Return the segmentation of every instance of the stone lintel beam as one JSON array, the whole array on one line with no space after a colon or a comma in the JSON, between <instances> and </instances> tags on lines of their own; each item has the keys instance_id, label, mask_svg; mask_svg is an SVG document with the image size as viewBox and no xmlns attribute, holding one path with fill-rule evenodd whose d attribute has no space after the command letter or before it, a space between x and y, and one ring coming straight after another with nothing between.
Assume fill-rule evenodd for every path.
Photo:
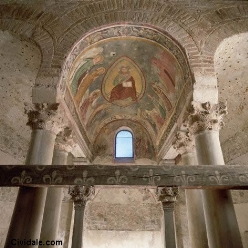
<instances>
[{"instance_id":1,"label":"stone lintel beam","mask_svg":"<svg viewBox=\"0 0 248 248\"><path fill-rule=\"evenodd\" d=\"M14 166L8 165L0 165L0 186L30 186L37 187L48 186L83 185L89 186L94 185L105 185L146 186L174 186L186 188L192 188L239 189L248 189L248 166L234 165L218 165L214 166L206 165L199 166L195 165L187 166L177 166L173 165L155 166L129 165L120 165L116 166L106 165L82 165L72 166L58 165L34 166L18 165Z\"/></svg>"}]
</instances>

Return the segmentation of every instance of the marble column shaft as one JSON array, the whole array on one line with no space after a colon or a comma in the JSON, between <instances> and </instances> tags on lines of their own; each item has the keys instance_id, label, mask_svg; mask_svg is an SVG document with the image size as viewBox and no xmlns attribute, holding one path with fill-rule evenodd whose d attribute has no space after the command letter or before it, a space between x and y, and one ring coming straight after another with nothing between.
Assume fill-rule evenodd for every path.
<instances>
[{"instance_id":1,"label":"marble column shaft","mask_svg":"<svg viewBox=\"0 0 248 248\"><path fill-rule=\"evenodd\" d=\"M21 240L34 240L39 239L45 203L47 191L47 188L42 187L36 188L20 187L17 197L16 202L8 232L5 244L5 248L17 247L14 241ZM38 104L31 108L25 111L28 115L30 122L26 123L32 127L32 131L30 145L26 160L26 164L31 165L50 165L52 161L53 150L55 141L57 128L50 122L56 111L57 105ZM38 245L33 245L25 244L21 247L38 247Z\"/></svg>"},{"instance_id":2,"label":"marble column shaft","mask_svg":"<svg viewBox=\"0 0 248 248\"><path fill-rule=\"evenodd\" d=\"M63 196L63 187L50 187L47 191L46 203L45 204L44 212L41 231L40 240L44 241L49 240L47 241L57 240L58 234L60 216ZM67 165L68 152L71 151L72 141L71 134L71 130L68 128L66 128L57 135L55 147L54 148L52 164L57 165ZM38 246L46 248L51 247L56 247L51 245L42 245Z\"/></svg>"},{"instance_id":3,"label":"marble column shaft","mask_svg":"<svg viewBox=\"0 0 248 248\"><path fill-rule=\"evenodd\" d=\"M178 194L178 188L176 187L158 187L157 191L158 199L158 200L162 202L163 211L164 213L164 233L165 237L164 246L166 248L176 248L176 241L175 224L175 220L174 213L176 197Z\"/></svg>"},{"instance_id":4,"label":"marble column shaft","mask_svg":"<svg viewBox=\"0 0 248 248\"><path fill-rule=\"evenodd\" d=\"M71 195L74 202L74 210L75 208L74 221L73 231L72 242L72 248L83 248L83 232L84 214L86 203L92 196L94 193L94 187L90 186L74 186L69 188L69 194Z\"/></svg>"},{"instance_id":5,"label":"marble column shaft","mask_svg":"<svg viewBox=\"0 0 248 248\"><path fill-rule=\"evenodd\" d=\"M209 248L241 248L243 247L235 212L231 196L229 190L202 190L205 217L207 228ZM216 105L209 103L197 103L193 103L194 110L189 120L189 126L193 134L195 134L195 140L198 162L201 165L225 165L219 138L219 129L223 124L222 117L227 113L225 105L221 103Z\"/></svg>"},{"instance_id":6,"label":"marble column shaft","mask_svg":"<svg viewBox=\"0 0 248 248\"><path fill-rule=\"evenodd\" d=\"M188 223L189 236L191 248L208 248L208 243L206 225L204 216L203 203L201 194L201 190L195 189L186 189L185 192L187 209ZM179 131L177 134L177 139L174 144L174 148L181 154L182 161L182 165L196 165L197 163L194 140L192 136L186 131Z\"/></svg>"}]
</instances>

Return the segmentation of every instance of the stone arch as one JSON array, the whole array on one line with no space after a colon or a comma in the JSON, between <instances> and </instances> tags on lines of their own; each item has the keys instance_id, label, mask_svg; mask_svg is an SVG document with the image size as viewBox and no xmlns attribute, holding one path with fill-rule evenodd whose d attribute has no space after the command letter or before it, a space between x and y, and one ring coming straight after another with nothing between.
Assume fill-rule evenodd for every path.
<instances>
[{"instance_id":1,"label":"stone arch","mask_svg":"<svg viewBox=\"0 0 248 248\"><path fill-rule=\"evenodd\" d=\"M225 39L230 37L236 34L243 33L248 31L248 17L245 10L245 6L241 6L243 7L240 9L236 7L225 8L210 12L200 22L205 23L209 22L209 26L206 32L205 38L201 40L201 57L202 63L199 63L200 67L196 66L191 69L194 71L196 83L194 89L194 100L204 102L202 101L218 102L218 93L217 84L218 86L214 62L214 56L218 47Z\"/></svg>"},{"instance_id":2,"label":"stone arch","mask_svg":"<svg viewBox=\"0 0 248 248\"><path fill-rule=\"evenodd\" d=\"M78 42L73 48L65 63L62 74L59 87L67 105L73 106L70 108L74 110L73 104L68 100L72 97L70 93L70 87L65 86L69 84L70 80L73 75L73 70L77 67L77 63L79 63L83 54L88 48L92 48L93 45L103 42L107 42L112 39L127 37L131 37L135 39L141 39L146 40L152 44L156 44L167 49L171 53L178 64L177 68L183 72L177 74L181 83L178 80L178 87L182 83L185 83L186 87L179 87L183 91L182 96L180 93L180 98L184 105L186 100L187 102L192 95L193 87L193 79L187 56L183 48L176 42L162 32L149 26L147 27L143 25L120 25L119 25L102 28L91 33ZM105 122L98 123L94 121L94 126L90 121L86 122L92 124L90 126L86 125L85 128L90 128L91 132L89 132L91 137L90 139L92 143L100 131L106 123L116 120L125 119L131 119L135 121L139 119L133 117L126 113L126 114L105 117ZM160 130L159 141L155 138L158 133L154 124L148 123L146 118L142 123L146 128L153 138L153 144L155 144L161 149L161 144L156 143L163 143L164 141L163 137L161 137L163 132ZM173 119L169 118L167 122L163 122L165 130L168 125L168 132L170 131L173 125L169 125L169 121L175 122L183 106L179 103L177 110L171 111L171 106L168 110L168 114L173 115ZM179 96L175 94L175 98ZM77 60L76 64L73 63ZM166 137L168 133L165 133Z\"/></svg>"},{"instance_id":3,"label":"stone arch","mask_svg":"<svg viewBox=\"0 0 248 248\"><path fill-rule=\"evenodd\" d=\"M67 57L72 49L76 44L93 30L100 29L100 27L122 24L137 24L151 26L162 31L167 33L168 36L172 37L185 49L190 61L195 62L195 58L200 56L198 44L193 37L193 27L197 25L197 20L186 12L186 11L174 6L170 4L163 4L159 3L153 4L148 3L144 6L141 1L136 2L130 1L129 9L123 10L123 6L119 2L108 5L106 0L100 2L85 4L74 9L70 9L70 11L66 12L66 16L61 17L62 20L70 17L71 23L68 22L67 27L58 31L57 35L59 36L55 55L56 61L53 62L53 66L61 66L64 62L64 57ZM56 20L53 25L60 25L59 20ZM59 57L61 60L59 63Z\"/></svg>"},{"instance_id":4,"label":"stone arch","mask_svg":"<svg viewBox=\"0 0 248 248\"><path fill-rule=\"evenodd\" d=\"M197 24L197 20L186 11L181 8L172 4L150 1L145 2L141 1L112 1L103 0L97 2L75 3L68 6L62 3L59 5L63 11L58 19L56 15L57 4L48 4L43 11L36 11L30 6L23 4L10 6L6 5L1 9L0 17L2 23L6 23L6 26L10 27L16 22L17 34L23 30L23 35L37 43L41 50L42 54L42 63L34 93L34 98L47 91L49 96L47 99L41 99L34 100L39 102L51 99L52 102L58 101L58 97L57 88L62 66L66 57L69 53L74 45L85 35L92 30L94 30L100 26L112 25L120 22L139 23L142 25L151 25L164 31L170 36L175 38L185 49L190 58L190 54L199 54L199 48L193 36L193 27ZM53 11L46 14L46 7Z\"/></svg>"},{"instance_id":5,"label":"stone arch","mask_svg":"<svg viewBox=\"0 0 248 248\"><path fill-rule=\"evenodd\" d=\"M214 66L214 55L218 47L223 40L236 34L243 33L248 31L248 6L242 5L244 6L231 6L219 8L212 11L208 11L205 15L202 16L199 22L199 26L204 26L206 31L205 30L205 35L201 37L199 42L202 55L201 55L203 63L202 64L203 68L202 73L209 75L215 75Z\"/></svg>"},{"instance_id":6,"label":"stone arch","mask_svg":"<svg viewBox=\"0 0 248 248\"><path fill-rule=\"evenodd\" d=\"M247 132L247 122L248 116L246 111L248 99L247 95L248 89L247 79L248 75L247 71L248 61L248 32L245 33L237 34L225 39L220 43L215 52L215 68L218 81L219 94L220 100L227 101L228 110L228 114L225 118L226 125L225 126L225 132L220 132L220 136L224 153L226 156L226 162L230 162L230 158L234 159L247 153L248 152L247 145L247 140L246 136ZM234 142L236 146L233 146Z\"/></svg>"},{"instance_id":7,"label":"stone arch","mask_svg":"<svg viewBox=\"0 0 248 248\"><path fill-rule=\"evenodd\" d=\"M196 19L181 8L177 7L172 4L167 4L159 2L154 3L154 1L147 1L144 5L144 1L118 1L110 3L109 1L105 0L91 3L86 3L75 7L66 12L64 16L61 16L62 21L66 18L70 19L64 29L58 31L59 42L63 48L69 40L69 37L73 37L72 43L68 46L70 47L78 40L82 34L85 34L91 30L105 25L109 25L117 23L129 22L131 23L151 25L165 30L172 34L178 33L179 39L181 42L190 43L195 43L189 32L196 25L197 21ZM56 20L54 25L60 25L59 20ZM178 20L176 22L172 20Z\"/></svg>"},{"instance_id":8,"label":"stone arch","mask_svg":"<svg viewBox=\"0 0 248 248\"><path fill-rule=\"evenodd\" d=\"M41 63L40 67L35 84L33 100L35 102L39 102L37 98L36 89L44 87L50 87L51 80L42 80L43 76L44 77L50 76L54 74L54 70L51 70L51 65L54 53L54 42L51 34L42 27L36 23L35 19L38 19L42 15L42 11L38 13L26 7L17 6L10 8L9 6L1 7L0 16L0 29L4 31L7 30L19 38L35 44L39 49L41 53ZM51 87L53 87L55 92L56 85L52 84ZM56 97L51 101L55 102Z\"/></svg>"}]
</instances>

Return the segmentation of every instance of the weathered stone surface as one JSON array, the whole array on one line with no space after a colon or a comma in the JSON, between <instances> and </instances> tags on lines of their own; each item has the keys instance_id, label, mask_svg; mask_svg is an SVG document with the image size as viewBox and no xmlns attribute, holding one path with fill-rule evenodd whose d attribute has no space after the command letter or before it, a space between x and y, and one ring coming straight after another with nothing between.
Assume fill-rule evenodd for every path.
<instances>
[{"instance_id":1,"label":"weathered stone surface","mask_svg":"<svg viewBox=\"0 0 248 248\"><path fill-rule=\"evenodd\" d=\"M0 149L4 152L9 154L19 161L19 163L23 163L27 152L31 132L27 126L26 127L27 118L24 114L24 102L31 102L32 87L34 84L40 63L40 54L38 48L28 42L19 40L7 31L0 31L0 75L1 79L0 92L1 103L0 112L1 117L0 124Z\"/></svg>"},{"instance_id":2,"label":"weathered stone surface","mask_svg":"<svg viewBox=\"0 0 248 248\"><path fill-rule=\"evenodd\" d=\"M215 67L218 79L218 87L220 100L228 102L228 114L225 118L225 122L226 124L224 129L220 131L220 137L226 162L228 162L248 152L247 148L248 132L247 120L248 116L247 112L248 94L248 85L247 81L248 73L246 69L248 64L248 59L247 55L248 51L248 34L239 34L223 41L216 51L215 58Z\"/></svg>"},{"instance_id":3,"label":"weathered stone surface","mask_svg":"<svg viewBox=\"0 0 248 248\"><path fill-rule=\"evenodd\" d=\"M160 204L145 203L133 204L135 203L127 204L119 204L99 203L95 204L90 202L87 207L86 218L86 225L87 229L92 230L105 230L128 231L159 231L161 227L161 217L162 213Z\"/></svg>"},{"instance_id":4,"label":"weathered stone surface","mask_svg":"<svg viewBox=\"0 0 248 248\"><path fill-rule=\"evenodd\" d=\"M11 188L5 187L7 188L0 188L0 214L1 218L0 237L0 247L4 247L6 236L9 226L12 214L12 212L14 208L16 198L18 190L18 188Z\"/></svg>"},{"instance_id":5,"label":"weathered stone surface","mask_svg":"<svg viewBox=\"0 0 248 248\"><path fill-rule=\"evenodd\" d=\"M72 235L72 231L73 225L72 227L73 221L73 202L64 202L63 200L62 205L60 219L58 235L58 239L61 240L63 240L63 247L69 247ZM68 192L68 188L66 193L67 194Z\"/></svg>"}]
</instances>

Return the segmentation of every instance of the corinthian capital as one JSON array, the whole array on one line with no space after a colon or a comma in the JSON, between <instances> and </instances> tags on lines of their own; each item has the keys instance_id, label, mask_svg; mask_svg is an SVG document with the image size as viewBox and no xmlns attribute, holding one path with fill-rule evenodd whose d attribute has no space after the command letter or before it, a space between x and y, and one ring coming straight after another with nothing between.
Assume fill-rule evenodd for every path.
<instances>
[{"instance_id":1,"label":"corinthian capital","mask_svg":"<svg viewBox=\"0 0 248 248\"><path fill-rule=\"evenodd\" d=\"M74 140L72 135L72 131L69 127L65 127L63 130L58 133L55 142L55 149L62 150L67 152L71 152L75 145Z\"/></svg>"},{"instance_id":2,"label":"corinthian capital","mask_svg":"<svg viewBox=\"0 0 248 248\"><path fill-rule=\"evenodd\" d=\"M187 131L178 131L176 135L176 140L173 145L173 146L181 155L187 153L193 152L195 148L194 140L191 134Z\"/></svg>"},{"instance_id":3,"label":"corinthian capital","mask_svg":"<svg viewBox=\"0 0 248 248\"><path fill-rule=\"evenodd\" d=\"M25 103L25 112L28 116L28 120L27 125L29 125L33 130L38 129L43 129L51 131L55 133L56 134L60 132L65 124L63 118L58 109L59 105L58 103L53 104L43 103L39 103L31 104Z\"/></svg>"},{"instance_id":4,"label":"corinthian capital","mask_svg":"<svg viewBox=\"0 0 248 248\"><path fill-rule=\"evenodd\" d=\"M174 209L174 205L176 201L176 199L179 193L179 188L177 187L158 187L157 190L157 194L158 200L162 202L163 208L168 210L172 210Z\"/></svg>"},{"instance_id":5,"label":"corinthian capital","mask_svg":"<svg viewBox=\"0 0 248 248\"><path fill-rule=\"evenodd\" d=\"M67 192L71 195L73 202L74 200L74 206L77 207L85 207L87 201L92 197L95 192L95 190L93 186L81 186L77 185L75 186L70 186L69 188L69 192Z\"/></svg>"},{"instance_id":6,"label":"corinthian capital","mask_svg":"<svg viewBox=\"0 0 248 248\"><path fill-rule=\"evenodd\" d=\"M193 101L192 103L192 107L190 111L190 114L187 121L188 127L191 133L196 134L206 130L218 130L224 126L223 118L227 113L227 107L225 103L221 102L217 104L213 104L209 102L202 103Z\"/></svg>"}]
</instances>

